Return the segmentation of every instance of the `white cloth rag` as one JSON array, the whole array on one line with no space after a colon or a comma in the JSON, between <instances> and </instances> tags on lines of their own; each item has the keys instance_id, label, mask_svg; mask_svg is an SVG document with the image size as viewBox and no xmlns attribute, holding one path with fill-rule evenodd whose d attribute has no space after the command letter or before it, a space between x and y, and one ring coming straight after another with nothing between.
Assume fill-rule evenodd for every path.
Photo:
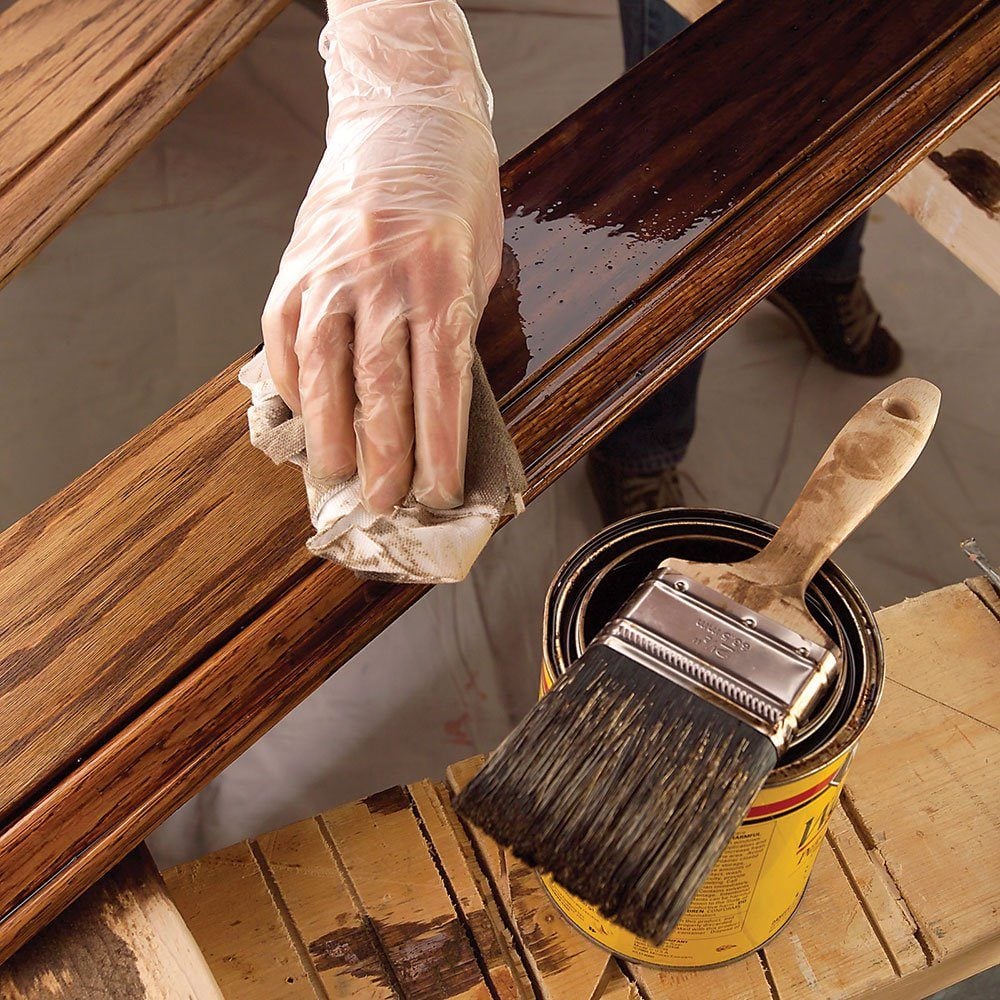
<instances>
[{"instance_id":1,"label":"white cloth rag","mask_svg":"<svg viewBox=\"0 0 1000 1000\"><path fill-rule=\"evenodd\" d=\"M251 443L278 464L289 461L302 469L311 517L316 533L306 542L311 552L351 569L361 576L397 582L420 583L458 582L464 578L503 517L516 515L524 509L523 496L527 487L523 467L497 406L478 354L474 360L464 505L451 511L426 508L410 496L389 515L370 514L362 505L359 476L334 484L317 480L309 474L302 418L294 416L278 394L261 351L240 369L239 381L252 392L248 420Z\"/></svg>"}]
</instances>

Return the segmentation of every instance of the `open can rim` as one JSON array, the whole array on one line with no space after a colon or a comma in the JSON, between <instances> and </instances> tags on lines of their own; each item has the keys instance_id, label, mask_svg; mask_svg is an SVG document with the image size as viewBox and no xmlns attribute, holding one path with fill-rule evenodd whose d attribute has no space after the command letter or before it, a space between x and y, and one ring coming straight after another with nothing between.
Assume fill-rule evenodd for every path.
<instances>
[{"instance_id":1,"label":"open can rim","mask_svg":"<svg viewBox=\"0 0 1000 1000\"><path fill-rule=\"evenodd\" d=\"M543 619L543 667L554 682L580 654L587 640L584 624L589 602L610 569L647 548L652 549L673 537L689 544L698 539L747 549L748 555L763 546L776 530L776 526L760 518L716 508L670 508L636 515L611 525L575 550L558 571L548 591ZM882 644L873 613L850 578L832 561L826 562L808 588L813 610L843 651L840 677L831 694L808 720L767 783L768 787L794 781L824 767L855 744L876 710L885 681ZM645 568L651 571L658 559Z\"/></svg>"}]
</instances>

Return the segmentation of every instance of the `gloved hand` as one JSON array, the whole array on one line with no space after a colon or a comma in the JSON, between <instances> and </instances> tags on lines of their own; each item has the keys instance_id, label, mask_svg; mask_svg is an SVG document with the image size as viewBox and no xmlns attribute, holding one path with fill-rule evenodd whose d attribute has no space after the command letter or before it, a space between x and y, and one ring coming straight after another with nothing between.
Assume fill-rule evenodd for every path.
<instances>
[{"instance_id":1,"label":"gloved hand","mask_svg":"<svg viewBox=\"0 0 1000 1000\"><path fill-rule=\"evenodd\" d=\"M420 503L448 509L462 504L474 335L489 294L499 274L503 226L496 146L491 131L492 96L481 71L465 18L454 0L333 0L330 21L319 39L330 91L326 151L303 202L262 317L267 364L281 397L304 421L309 472L322 480L360 474L365 503L372 511L387 512L412 488Z\"/></svg>"}]
</instances>

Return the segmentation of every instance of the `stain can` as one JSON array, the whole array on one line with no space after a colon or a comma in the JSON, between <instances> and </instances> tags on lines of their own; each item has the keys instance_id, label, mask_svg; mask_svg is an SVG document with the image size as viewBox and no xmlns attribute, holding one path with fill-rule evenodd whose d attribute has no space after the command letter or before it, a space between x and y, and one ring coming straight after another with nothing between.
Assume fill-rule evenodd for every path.
<instances>
[{"instance_id":1,"label":"stain can","mask_svg":"<svg viewBox=\"0 0 1000 1000\"><path fill-rule=\"evenodd\" d=\"M705 968L741 959L765 944L786 925L801 899L859 738L875 712L884 677L883 651L874 616L854 585L834 563L826 562L805 595L810 610L844 654L839 679L807 719L673 933L659 947L619 927L545 875L541 881L558 909L579 931L599 945L628 960L664 968ZM576 659L642 580L667 556L699 561L738 561L761 550L777 528L766 521L722 510L688 508L654 511L613 524L576 550L561 568L548 591L544 613L541 693L545 693Z\"/></svg>"}]
</instances>

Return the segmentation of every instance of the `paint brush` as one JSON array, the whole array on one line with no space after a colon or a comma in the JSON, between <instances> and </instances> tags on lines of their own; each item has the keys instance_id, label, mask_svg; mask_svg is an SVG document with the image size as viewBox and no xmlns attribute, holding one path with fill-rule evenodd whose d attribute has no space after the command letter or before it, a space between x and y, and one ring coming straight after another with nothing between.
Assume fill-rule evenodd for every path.
<instances>
[{"instance_id":1,"label":"paint brush","mask_svg":"<svg viewBox=\"0 0 1000 1000\"><path fill-rule=\"evenodd\" d=\"M722 565L667 559L631 597L580 658L516 728L456 800L459 813L620 926L660 944L680 918L803 721L836 674L839 649L810 614L804 599L809 582L838 546L898 484L918 457L935 423L940 391L920 378L898 381L862 407L835 438L768 546L747 561Z\"/></svg>"}]
</instances>

